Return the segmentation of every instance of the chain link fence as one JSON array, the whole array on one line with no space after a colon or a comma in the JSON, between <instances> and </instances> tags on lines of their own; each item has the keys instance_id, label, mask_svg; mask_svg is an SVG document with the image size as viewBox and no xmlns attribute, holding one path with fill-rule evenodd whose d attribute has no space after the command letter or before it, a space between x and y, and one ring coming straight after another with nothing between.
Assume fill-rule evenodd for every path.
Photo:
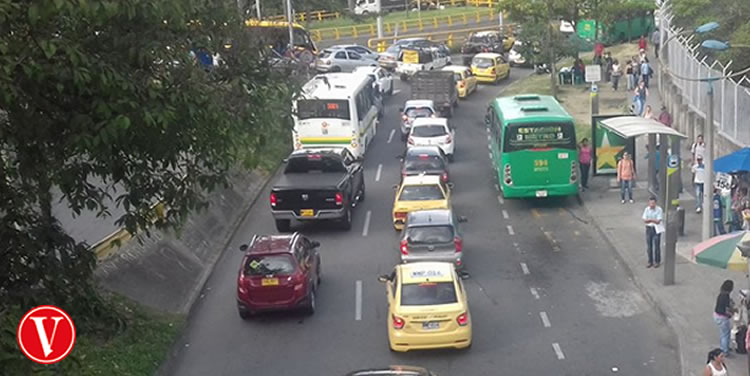
<instances>
[{"instance_id":1,"label":"chain link fence","mask_svg":"<svg viewBox=\"0 0 750 376\"><path fill-rule=\"evenodd\" d=\"M674 79L673 83L682 91L683 99L690 109L705 119L707 110L709 105L707 93L709 85L713 85L714 95L714 123L716 128L721 135L740 145L750 145L750 80L743 76L742 78L717 80L712 83ZM666 47L666 64L673 73L684 77L697 78L722 77L747 67L734 65L731 61L725 64L711 59L703 53L699 43L691 36L679 36L670 42ZM665 33L663 41L682 31L669 23L673 18L672 14L665 12L660 14L660 30Z\"/></svg>"}]
</instances>

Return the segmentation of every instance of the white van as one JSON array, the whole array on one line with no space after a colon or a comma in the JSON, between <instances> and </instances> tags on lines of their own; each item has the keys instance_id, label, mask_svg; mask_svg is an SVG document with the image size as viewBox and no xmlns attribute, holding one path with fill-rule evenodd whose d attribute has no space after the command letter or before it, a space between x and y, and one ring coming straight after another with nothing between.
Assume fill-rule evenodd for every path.
<instances>
[{"instance_id":1,"label":"white van","mask_svg":"<svg viewBox=\"0 0 750 376\"><path fill-rule=\"evenodd\" d=\"M294 150L307 148L324 147L346 147L356 157L363 156L369 143L375 138L378 122L378 110L376 104L376 98L373 92L373 79L368 75L345 73L330 73L315 76L303 86L301 96L293 102L293 111L294 127L292 133Z\"/></svg>"}]
</instances>

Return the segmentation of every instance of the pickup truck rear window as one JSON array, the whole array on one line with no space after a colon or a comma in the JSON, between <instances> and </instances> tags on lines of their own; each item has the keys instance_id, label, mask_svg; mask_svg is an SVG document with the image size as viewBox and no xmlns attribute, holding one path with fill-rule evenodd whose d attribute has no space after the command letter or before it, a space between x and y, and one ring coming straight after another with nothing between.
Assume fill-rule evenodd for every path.
<instances>
[{"instance_id":1,"label":"pickup truck rear window","mask_svg":"<svg viewBox=\"0 0 750 376\"><path fill-rule=\"evenodd\" d=\"M346 168L343 164L341 159L337 157L318 154L307 154L305 155L295 156L288 159L284 172L285 174L290 173L300 173L321 172L325 173L336 172L347 172Z\"/></svg>"},{"instance_id":2,"label":"pickup truck rear window","mask_svg":"<svg viewBox=\"0 0 750 376\"><path fill-rule=\"evenodd\" d=\"M417 283L403 284L401 287L401 305L406 306L419 306L449 304L456 303L457 299L454 282L426 282L424 283Z\"/></svg>"},{"instance_id":3,"label":"pickup truck rear window","mask_svg":"<svg viewBox=\"0 0 750 376\"><path fill-rule=\"evenodd\" d=\"M297 116L300 120L311 119L335 119L350 120L349 103L345 100L327 100L309 99L307 100L299 100L297 103Z\"/></svg>"},{"instance_id":4,"label":"pickup truck rear window","mask_svg":"<svg viewBox=\"0 0 750 376\"><path fill-rule=\"evenodd\" d=\"M405 186L402 191L399 197L399 201L422 201L441 200L445 199L444 195L439 185L416 185L414 186Z\"/></svg>"}]
</instances>

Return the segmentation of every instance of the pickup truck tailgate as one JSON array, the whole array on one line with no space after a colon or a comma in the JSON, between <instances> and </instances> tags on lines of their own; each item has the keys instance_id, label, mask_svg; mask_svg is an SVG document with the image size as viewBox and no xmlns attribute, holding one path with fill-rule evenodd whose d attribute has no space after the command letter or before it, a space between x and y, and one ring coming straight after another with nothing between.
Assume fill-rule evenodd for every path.
<instances>
[{"instance_id":1,"label":"pickup truck tailgate","mask_svg":"<svg viewBox=\"0 0 750 376\"><path fill-rule=\"evenodd\" d=\"M284 190L274 190L276 204L271 208L274 210L294 210L297 215L304 216L303 210L313 210L313 213L307 213L311 216L316 214L319 210L332 209L340 209L342 206L341 201L343 197L339 197L339 204L337 204L337 195L341 194L335 190L317 190L295 189L286 189Z\"/></svg>"}]
</instances>

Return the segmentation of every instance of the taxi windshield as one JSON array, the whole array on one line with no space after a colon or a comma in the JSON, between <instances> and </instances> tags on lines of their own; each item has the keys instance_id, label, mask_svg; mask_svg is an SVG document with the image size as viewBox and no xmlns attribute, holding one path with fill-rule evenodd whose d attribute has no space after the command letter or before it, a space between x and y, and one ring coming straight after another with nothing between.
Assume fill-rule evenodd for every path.
<instances>
[{"instance_id":1,"label":"taxi windshield","mask_svg":"<svg viewBox=\"0 0 750 376\"><path fill-rule=\"evenodd\" d=\"M438 185L416 185L414 186L405 186L402 191L399 197L399 201L422 201L441 200L445 199L444 195L441 189Z\"/></svg>"},{"instance_id":2,"label":"taxi windshield","mask_svg":"<svg viewBox=\"0 0 750 376\"><path fill-rule=\"evenodd\" d=\"M425 107L418 107L414 108L410 108L406 109L405 113L407 117L412 118L414 118L429 117L433 115L433 111L429 108Z\"/></svg>"},{"instance_id":3,"label":"taxi windshield","mask_svg":"<svg viewBox=\"0 0 750 376\"><path fill-rule=\"evenodd\" d=\"M453 282L424 282L420 283L401 284L401 306L417 306L436 305L457 303L455 287Z\"/></svg>"},{"instance_id":4,"label":"taxi windshield","mask_svg":"<svg viewBox=\"0 0 750 376\"><path fill-rule=\"evenodd\" d=\"M295 268L290 255L278 254L276 255L272 255L252 256L248 258L243 268L245 276L281 275L288 275L293 273Z\"/></svg>"},{"instance_id":5,"label":"taxi windshield","mask_svg":"<svg viewBox=\"0 0 750 376\"><path fill-rule=\"evenodd\" d=\"M477 67L482 69L487 68L493 66L493 59L489 58L484 58L478 57L473 59L472 64L473 65Z\"/></svg>"}]
</instances>

